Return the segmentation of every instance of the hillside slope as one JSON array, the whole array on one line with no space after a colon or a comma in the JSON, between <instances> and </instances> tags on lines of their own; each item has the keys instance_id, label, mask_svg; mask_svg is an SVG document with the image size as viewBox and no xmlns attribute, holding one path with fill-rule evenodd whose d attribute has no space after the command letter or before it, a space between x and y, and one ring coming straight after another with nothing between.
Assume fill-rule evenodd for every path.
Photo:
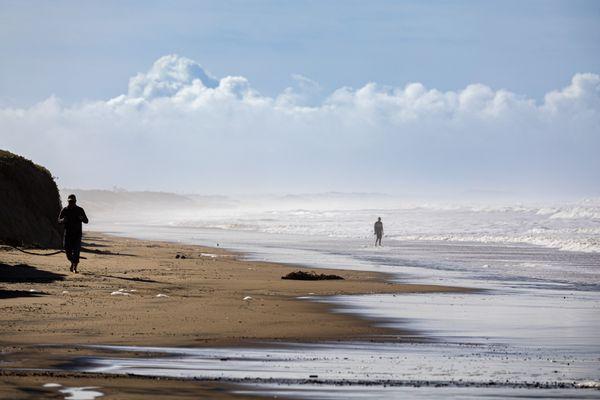
<instances>
[{"instance_id":1,"label":"hillside slope","mask_svg":"<svg viewBox=\"0 0 600 400\"><path fill-rule=\"evenodd\" d=\"M57 187L49 171L43 167L35 164L27 159L4 150L0 150L0 243L49 248L61 248L62 236L62 228L56 220L61 208L61 201Z\"/></svg>"}]
</instances>

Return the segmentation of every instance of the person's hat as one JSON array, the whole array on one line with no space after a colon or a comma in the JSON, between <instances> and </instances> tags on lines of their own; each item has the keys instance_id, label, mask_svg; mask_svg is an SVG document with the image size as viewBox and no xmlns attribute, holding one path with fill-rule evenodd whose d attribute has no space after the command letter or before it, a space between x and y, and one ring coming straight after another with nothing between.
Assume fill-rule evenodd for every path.
<instances>
[{"instance_id":1,"label":"person's hat","mask_svg":"<svg viewBox=\"0 0 600 400\"><path fill-rule=\"evenodd\" d=\"M76 196L74 194L70 194L68 197L68 201L76 201Z\"/></svg>"}]
</instances>

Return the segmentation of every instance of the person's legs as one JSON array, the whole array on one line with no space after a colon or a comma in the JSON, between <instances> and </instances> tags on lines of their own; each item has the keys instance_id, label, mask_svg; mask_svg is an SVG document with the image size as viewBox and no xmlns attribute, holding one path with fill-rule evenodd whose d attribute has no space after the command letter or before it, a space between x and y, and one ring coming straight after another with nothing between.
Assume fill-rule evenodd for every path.
<instances>
[{"instance_id":1,"label":"person's legs","mask_svg":"<svg viewBox=\"0 0 600 400\"><path fill-rule=\"evenodd\" d=\"M64 248L67 259L71 262L70 271L73 272L73 252L72 241L70 237L66 235L65 234L64 241Z\"/></svg>"},{"instance_id":2,"label":"person's legs","mask_svg":"<svg viewBox=\"0 0 600 400\"><path fill-rule=\"evenodd\" d=\"M377 235L376 245L379 244L377 245L381 246L381 243L382 235L377 234L379 235Z\"/></svg>"},{"instance_id":3,"label":"person's legs","mask_svg":"<svg viewBox=\"0 0 600 400\"><path fill-rule=\"evenodd\" d=\"M73 266L74 272L77 273L77 267L79 262L81 246L81 237L77 237L73 239L73 250L72 254Z\"/></svg>"},{"instance_id":4,"label":"person's legs","mask_svg":"<svg viewBox=\"0 0 600 400\"><path fill-rule=\"evenodd\" d=\"M65 252L68 259L71 263L70 271L77 273L77 266L79 261L81 244L81 237L77 236L65 235Z\"/></svg>"}]
</instances>

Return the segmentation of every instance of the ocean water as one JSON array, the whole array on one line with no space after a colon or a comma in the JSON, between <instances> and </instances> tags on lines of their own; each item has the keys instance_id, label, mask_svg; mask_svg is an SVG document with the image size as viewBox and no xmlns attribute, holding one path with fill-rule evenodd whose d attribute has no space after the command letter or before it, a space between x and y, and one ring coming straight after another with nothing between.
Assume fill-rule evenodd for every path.
<instances>
[{"instance_id":1,"label":"ocean water","mask_svg":"<svg viewBox=\"0 0 600 400\"><path fill-rule=\"evenodd\" d=\"M533 206L450 206L416 205L375 209L338 207L334 209L312 204L305 207L257 207L221 209L171 210L162 214L147 213L142 222L104 219L94 229L141 238L179 241L221 247L244 252L249 259L299 264L309 268L332 268L370 270L390 273L396 281L453 285L485 289L471 294L421 294L346 296L319 298L308 295L303 300L332 303L335 312L357 314L378 324L420 332L429 342L416 344L380 344L274 345L265 349L185 349L179 356L162 359L104 359L88 360L91 370L98 371L245 380L249 392L305 398L347 398L348 392L363 393L365 398L416 397L428 398L521 397L595 398L599 393L588 388L597 386L600 379L600 213L599 203L589 200L572 204ZM383 218L385 234L382 247L373 247L372 225L377 217ZM305 381L312 371L319 371L320 384ZM452 382L440 389L431 388L430 382ZM351 384L353 389L337 390L340 385ZM500 385L492 390L485 383ZM567 388L551 386L564 383Z\"/></svg>"},{"instance_id":2,"label":"ocean water","mask_svg":"<svg viewBox=\"0 0 600 400\"><path fill-rule=\"evenodd\" d=\"M334 209L324 207L332 205L307 201L304 208L291 207L287 204L267 202L243 204L237 207L174 209L128 212L124 215L101 214L94 229L149 235L155 233L178 240L194 241L246 251L250 257L322 267L338 267L382 270L417 275L412 278L446 280L457 277L460 282L471 279L479 281L525 280L529 283L576 285L578 290L597 290L600 283L599 261L600 249L600 200L589 199L574 203L554 205L459 205L405 204L401 207L376 209L339 207ZM373 224L378 216L384 221L384 247L374 247Z\"/></svg>"},{"instance_id":3,"label":"ocean water","mask_svg":"<svg viewBox=\"0 0 600 400\"><path fill-rule=\"evenodd\" d=\"M600 199L586 199L578 202L548 205L528 205L516 204L490 205L406 203L395 208L393 203L384 208L343 208L327 208L327 204L306 203L304 208L292 208L275 205L270 208L264 205L249 207L241 207L225 210L201 210L195 215L188 213L171 221L173 225L206 228L214 228L253 231L277 234L299 234L341 238L369 239L373 235L372 226L377 216L382 217L385 224L386 240L391 241L442 241L517 244L531 244L572 251L600 252Z\"/></svg>"}]
</instances>

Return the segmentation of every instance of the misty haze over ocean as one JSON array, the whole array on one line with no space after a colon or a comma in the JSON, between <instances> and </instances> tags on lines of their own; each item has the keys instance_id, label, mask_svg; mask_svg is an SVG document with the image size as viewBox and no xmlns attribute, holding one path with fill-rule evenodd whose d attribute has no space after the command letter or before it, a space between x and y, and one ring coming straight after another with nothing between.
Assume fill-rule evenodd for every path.
<instances>
[{"instance_id":1,"label":"misty haze over ocean","mask_svg":"<svg viewBox=\"0 0 600 400\"><path fill-rule=\"evenodd\" d=\"M102 224L112 223L237 230L279 234L293 234L312 235L333 238L358 238L371 241L371 220L382 215L386 221L386 236L388 240L449 241L510 244L519 243L539 245L569 251L600 252L600 202L596 199L586 199L579 201L531 202L527 203L510 201L417 201L389 195L361 193L332 193L289 195L220 196L184 195L162 192L140 192L62 189L63 198L73 191L85 203L89 214Z\"/></svg>"}]
</instances>

